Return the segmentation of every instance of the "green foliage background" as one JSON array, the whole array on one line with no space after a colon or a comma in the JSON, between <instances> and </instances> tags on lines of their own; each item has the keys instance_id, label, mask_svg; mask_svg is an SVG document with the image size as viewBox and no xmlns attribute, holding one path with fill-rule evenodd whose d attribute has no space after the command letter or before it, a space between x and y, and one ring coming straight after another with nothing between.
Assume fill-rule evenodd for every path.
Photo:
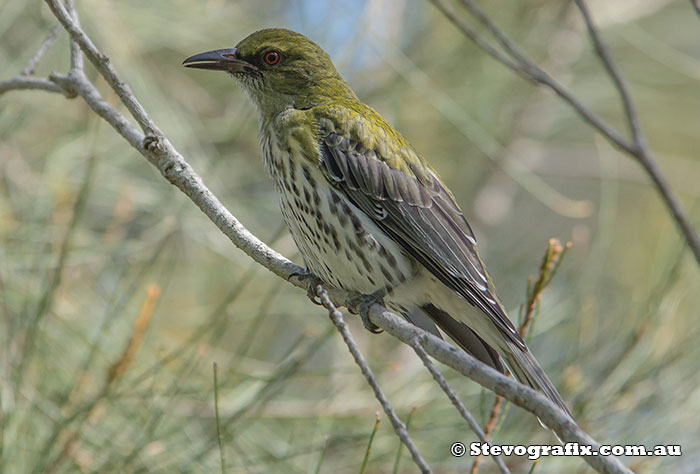
<instances>
[{"instance_id":1,"label":"green foliage background","mask_svg":"<svg viewBox=\"0 0 700 474\"><path fill-rule=\"evenodd\" d=\"M638 166L598 136L558 99L513 75L474 47L426 1L294 1L78 0L83 28L106 54L157 123L215 193L250 230L287 256L295 257L294 243L283 230L274 192L259 159L255 110L226 75L184 70L179 63L192 53L231 46L255 29L280 25L301 31L325 47L359 96L391 121L442 174L474 226L484 258L514 319L523 301L528 275L535 273L549 237L574 242L557 277L545 293L530 346L573 409L581 425L600 442L615 444L682 444L682 458L630 458L625 461L638 472L697 472L700 466L699 270L653 188ZM322 310L310 304L303 294L255 265L239 251L183 196L81 102L42 92L23 91L0 96L0 472L218 472L220 464L214 415L212 361L218 362L220 411L228 473L315 472L359 472L379 406ZM700 19L687 1L591 2L591 9L632 92L653 151L696 224L699 220ZM573 3L551 0L511 2L482 2L494 19L539 63L619 129L626 130L618 97L595 56ZM404 420L413 409L410 433L435 472L465 472L472 461L449 455L451 442L476 439L410 349L387 336L372 336L351 316L352 329L394 407ZM22 70L55 21L43 2L4 0L0 6L0 81ZM557 443L529 414L510 408L494 438L496 443ZM163 290L137 350L123 375L106 384L130 337L149 283ZM373 442L365 472L392 472L399 443L388 422L382 421ZM446 369L448 380L480 421L487 417L494 396ZM37 74L68 70L68 42L64 32L39 66ZM579 458L545 458L534 468L539 473L590 472ZM514 472L528 472L532 462L514 457L507 460ZM397 471L416 471L405 452ZM112 104L118 101L98 79L97 84ZM487 458L478 472L497 472Z\"/></svg>"}]
</instances>

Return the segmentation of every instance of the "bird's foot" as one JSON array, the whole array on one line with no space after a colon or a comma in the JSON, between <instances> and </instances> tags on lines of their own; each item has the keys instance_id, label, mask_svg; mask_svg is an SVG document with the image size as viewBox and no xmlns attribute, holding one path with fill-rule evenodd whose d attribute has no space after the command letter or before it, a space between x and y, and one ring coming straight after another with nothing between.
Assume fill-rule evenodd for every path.
<instances>
[{"instance_id":1,"label":"bird's foot","mask_svg":"<svg viewBox=\"0 0 700 474\"><path fill-rule=\"evenodd\" d=\"M323 281L312 273L305 270L306 271L300 272L294 272L289 275L287 279L288 281L293 278L297 278L301 282L308 282L307 296L313 303L317 305L322 306L323 304L318 297L316 290L318 286L323 284Z\"/></svg>"},{"instance_id":2,"label":"bird's foot","mask_svg":"<svg viewBox=\"0 0 700 474\"><path fill-rule=\"evenodd\" d=\"M369 317L369 309L375 304L379 304L383 305L384 292L380 290L370 295L360 295L349 300L346 305L349 311L353 314L359 314L362 320L363 325L370 333L377 334L384 331L372 322Z\"/></svg>"}]
</instances>

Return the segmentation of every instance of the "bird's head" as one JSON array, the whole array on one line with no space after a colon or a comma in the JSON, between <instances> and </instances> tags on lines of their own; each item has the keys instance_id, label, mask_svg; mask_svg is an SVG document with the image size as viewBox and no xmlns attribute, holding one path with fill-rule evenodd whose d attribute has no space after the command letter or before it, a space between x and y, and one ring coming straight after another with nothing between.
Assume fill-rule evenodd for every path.
<instances>
[{"instance_id":1,"label":"bird's head","mask_svg":"<svg viewBox=\"0 0 700 474\"><path fill-rule=\"evenodd\" d=\"M327 53L316 44L301 34L285 29L264 29L250 35L238 43L234 48L209 51L192 56L183 62L186 67L229 72L249 94L263 116L268 117L275 115L288 108L306 109L324 103L355 97L354 93L337 72Z\"/></svg>"}]
</instances>

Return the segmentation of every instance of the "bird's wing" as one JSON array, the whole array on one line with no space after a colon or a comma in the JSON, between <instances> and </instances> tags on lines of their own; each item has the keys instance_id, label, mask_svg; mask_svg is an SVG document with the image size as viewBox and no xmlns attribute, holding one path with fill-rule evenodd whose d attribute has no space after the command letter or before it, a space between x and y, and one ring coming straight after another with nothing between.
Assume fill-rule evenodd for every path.
<instances>
[{"instance_id":1,"label":"bird's wing","mask_svg":"<svg viewBox=\"0 0 700 474\"><path fill-rule=\"evenodd\" d=\"M501 305L477 252L474 235L455 200L432 169L407 145L388 147L363 143L361 136L353 140L351 132L345 133L336 126L332 127L322 120L320 128L320 165L330 182L387 233L443 283L489 316L506 340L524 349L525 345ZM391 158L381 155L385 148L384 154L392 154ZM404 157L398 158L396 153L404 153Z\"/></svg>"}]
</instances>

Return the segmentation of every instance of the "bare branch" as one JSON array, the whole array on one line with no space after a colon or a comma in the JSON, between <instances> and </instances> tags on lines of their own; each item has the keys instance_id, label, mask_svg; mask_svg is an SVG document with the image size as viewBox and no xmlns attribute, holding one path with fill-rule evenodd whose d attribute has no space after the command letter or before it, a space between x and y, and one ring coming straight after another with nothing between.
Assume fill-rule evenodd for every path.
<instances>
[{"instance_id":1,"label":"bare branch","mask_svg":"<svg viewBox=\"0 0 700 474\"><path fill-rule=\"evenodd\" d=\"M587 7L583 0L575 0L576 5L580 10L590 37L596 52L612 81L620 96L633 140L636 146L641 146L640 142L644 140L639 124L635 108L634 107L627 88L622 78L607 49L603 43L590 15Z\"/></svg>"},{"instance_id":2,"label":"bare branch","mask_svg":"<svg viewBox=\"0 0 700 474\"><path fill-rule=\"evenodd\" d=\"M628 152L637 159L650 176L663 200L667 206L684 236L699 265L700 263L700 238L694 228L690 223L681 205L677 196L668 183L658 164L654 158L639 124L638 117L628 90L607 49L601 39L597 29L594 24L584 0L575 0L577 6L580 10L596 52L612 80L621 98L634 144L634 152Z\"/></svg>"},{"instance_id":3,"label":"bare branch","mask_svg":"<svg viewBox=\"0 0 700 474\"><path fill-rule=\"evenodd\" d=\"M75 94L72 94L62 87L51 80L20 75L14 78L0 82L0 95L13 90L40 90L62 94L68 98L75 97Z\"/></svg>"},{"instance_id":4,"label":"bare branch","mask_svg":"<svg viewBox=\"0 0 700 474\"><path fill-rule=\"evenodd\" d=\"M341 335L356 363L360 368L368 383L374 392L375 396L382 406L399 438L409 451L415 463L423 473L432 472L418 451L415 445L407 432L404 424L397 416L377 382L364 357L360 351L344 321L342 313L338 310L331 300L327 292L318 284L314 289L314 294L320 299L322 304L328 311L329 317Z\"/></svg>"},{"instance_id":5,"label":"bare branch","mask_svg":"<svg viewBox=\"0 0 700 474\"><path fill-rule=\"evenodd\" d=\"M552 238L548 241L547 249L540 265L538 277L536 281L532 276L528 277L526 304L520 309L526 312L521 315L518 332L522 339L527 341L527 336L533 326L542 292L550 283L557 272L565 255L571 247L571 242L567 242L563 247L558 239ZM504 398L499 395L495 399L490 412L489 418L484 427L484 433L486 437L490 437L502 413ZM470 474L476 474L481 458L481 453L474 458Z\"/></svg>"},{"instance_id":6,"label":"bare branch","mask_svg":"<svg viewBox=\"0 0 700 474\"><path fill-rule=\"evenodd\" d=\"M161 136L145 136L115 108L108 104L93 85L82 72L78 71L65 76L51 75L52 80L65 87L72 87L86 102L91 109L104 119L155 167L160 171L163 176L191 199L234 244L257 262L280 277L287 278L292 274L303 272L301 268L270 248L251 233L230 213L204 184L201 179L168 140ZM293 277L291 281L301 288L307 287ZM131 101L137 102L132 94Z\"/></svg>"},{"instance_id":7,"label":"bare branch","mask_svg":"<svg viewBox=\"0 0 700 474\"><path fill-rule=\"evenodd\" d=\"M484 426L484 434L487 438L491 437L493 431L501 417L505 398L503 396L497 395L491 409L488 419ZM474 457L471 469L469 474L476 474L480 465L482 454L480 453Z\"/></svg>"},{"instance_id":8,"label":"bare branch","mask_svg":"<svg viewBox=\"0 0 700 474\"><path fill-rule=\"evenodd\" d=\"M670 186L657 162L654 159L648 147L645 144L639 151L638 160L650 176L663 200L670 211L681 230L698 263L700 263L700 238L692 225L690 224L686 214L677 196Z\"/></svg>"},{"instance_id":9,"label":"bare branch","mask_svg":"<svg viewBox=\"0 0 700 474\"><path fill-rule=\"evenodd\" d=\"M473 0L460 0L464 6L494 37L504 50L507 56L493 48L487 41L460 19L440 0L430 0L454 25L488 54L522 77L549 88L576 111L582 119L594 128L615 146L638 161L650 177L683 235L699 266L700 264L700 239L682 207L678 198L669 185L660 168L654 159L639 125L630 95L605 46L602 42L585 5L582 0L575 0L580 9L597 53L621 97L627 122L632 134L632 139L624 138L618 131L582 103L567 89L523 54L501 29L497 27ZM691 0L695 6L698 0Z\"/></svg>"},{"instance_id":10,"label":"bare branch","mask_svg":"<svg viewBox=\"0 0 700 474\"><path fill-rule=\"evenodd\" d=\"M93 65L107 82L124 104L146 135L153 135L162 138L162 133L151 120L142 106L135 98L129 87L117 75L108 57L100 52L80 27L73 19L72 14L57 0L45 0L56 17L70 35L72 40L79 46ZM73 62L79 64L78 55L73 55ZM72 72L80 67L72 67Z\"/></svg>"},{"instance_id":11,"label":"bare branch","mask_svg":"<svg viewBox=\"0 0 700 474\"><path fill-rule=\"evenodd\" d=\"M571 92L538 66L523 55L507 38L471 0L462 0L462 2L476 18L480 20L489 31L498 31L497 39L500 38L501 45L505 41L508 46L506 50L516 62L510 61L504 62L502 59L503 55L494 56L489 49L483 48L482 44L487 42L479 36L481 42L474 41L487 53L522 77L533 82L546 86L559 96L575 110L582 118L610 140L615 146L627 151L631 149L631 144L610 125L580 102ZM464 31L471 29L453 13L446 17L468 37L473 38ZM443 14L450 9L440 0L430 0Z\"/></svg>"},{"instance_id":12,"label":"bare branch","mask_svg":"<svg viewBox=\"0 0 700 474\"><path fill-rule=\"evenodd\" d=\"M84 66L83 61L83 56L80 47L75 40L71 39L70 46L71 70L83 70ZM79 21L76 9L75 10L74 0L65 0L66 10L71 16L76 25L79 27Z\"/></svg>"},{"instance_id":13,"label":"bare branch","mask_svg":"<svg viewBox=\"0 0 700 474\"><path fill-rule=\"evenodd\" d=\"M222 474L224 474L226 470L226 467L223 443L222 439L220 418L219 413L219 401L218 386L217 363L213 361L214 396L215 414L216 425L217 431L217 439L219 447L220 462L221 470Z\"/></svg>"},{"instance_id":14,"label":"bare branch","mask_svg":"<svg viewBox=\"0 0 700 474\"><path fill-rule=\"evenodd\" d=\"M18 75L11 79L0 82L0 95L13 90L41 90L51 92L59 93L69 98L76 97L75 93L65 89L59 85L48 79L31 77L34 72L37 65L54 42L62 29L60 24L56 24L51 30L39 47L34 55L28 62L24 69Z\"/></svg>"},{"instance_id":15,"label":"bare branch","mask_svg":"<svg viewBox=\"0 0 700 474\"><path fill-rule=\"evenodd\" d=\"M505 55L495 48L484 38L480 35L471 27L467 24L463 22L457 17L455 12L440 1L434 0L430 0L442 13L446 17L466 36L478 45L482 49L498 61L509 68L517 72L519 71L519 65L515 63Z\"/></svg>"},{"instance_id":16,"label":"bare branch","mask_svg":"<svg viewBox=\"0 0 700 474\"><path fill-rule=\"evenodd\" d=\"M411 345L416 353L421 359L423 363L438 384L445 393L464 419L465 419L472 430L483 443L489 443L486 435L477 422L458 397L454 392L442 374L435 366L426 353L422 346L422 336L411 340ZM511 474L501 457L492 453L492 456L500 471L504 474Z\"/></svg>"},{"instance_id":17,"label":"bare branch","mask_svg":"<svg viewBox=\"0 0 700 474\"><path fill-rule=\"evenodd\" d=\"M62 28L61 25L57 24L51 30L39 47L34 55L27 64L20 74L24 76L29 76L33 74L37 65L51 45L53 44Z\"/></svg>"},{"instance_id":18,"label":"bare branch","mask_svg":"<svg viewBox=\"0 0 700 474\"><path fill-rule=\"evenodd\" d=\"M427 354L528 411L534 414L565 442L577 442L581 445L593 446L596 452L600 445L580 428L567 414L539 392L509 378L492 368L480 362L464 351L453 346L441 339L414 326L375 303L370 310L370 317L372 322L406 344L411 344L417 337ZM631 473L615 456L584 456L585 461L600 473Z\"/></svg>"}]
</instances>

